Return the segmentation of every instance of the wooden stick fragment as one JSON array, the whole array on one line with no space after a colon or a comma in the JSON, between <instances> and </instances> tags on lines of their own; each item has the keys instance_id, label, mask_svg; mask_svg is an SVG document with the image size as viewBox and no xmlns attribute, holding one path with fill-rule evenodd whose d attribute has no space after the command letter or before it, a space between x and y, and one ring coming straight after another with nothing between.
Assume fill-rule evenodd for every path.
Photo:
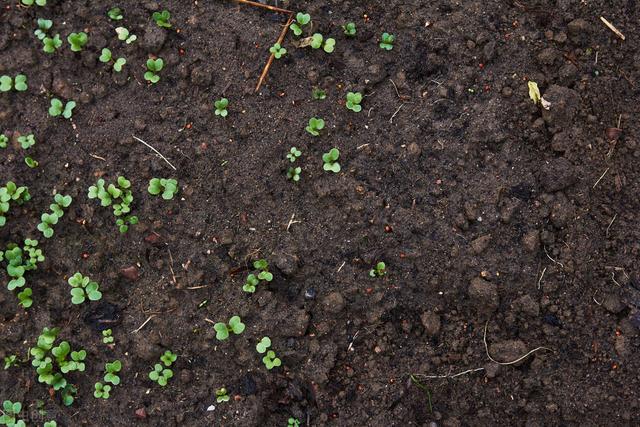
<instances>
[{"instance_id":1,"label":"wooden stick fragment","mask_svg":"<svg viewBox=\"0 0 640 427\"><path fill-rule=\"evenodd\" d=\"M276 7L260 3L248 0L236 0L240 3L262 8L272 11L286 14L290 14L294 13L292 11Z\"/></svg>"},{"instance_id":2,"label":"wooden stick fragment","mask_svg":"<svg viewBox=\"0 0 640 427\"><path fill-rule=\"evenodd\" d=\"M608 20L601 16L600 19L604 24L622 40L624 41L626 39L623 33L620 31L611 23Z\"/></svg>"},{"instance_id":3,"label":"wooden stick fragment","mask_svg":"<svg viewBox=\"0 0 640 427\"><path fill-rule=\"evenodd\" d=\"M259 90L275 58L275 54L272 53L267 63L264 68L257 85L255 89L255 93ZM287 22L282 31L276 43L281 45L286 35L290 25L294 18L293 12L290 12Z\"/></svg>"}]
</instances>

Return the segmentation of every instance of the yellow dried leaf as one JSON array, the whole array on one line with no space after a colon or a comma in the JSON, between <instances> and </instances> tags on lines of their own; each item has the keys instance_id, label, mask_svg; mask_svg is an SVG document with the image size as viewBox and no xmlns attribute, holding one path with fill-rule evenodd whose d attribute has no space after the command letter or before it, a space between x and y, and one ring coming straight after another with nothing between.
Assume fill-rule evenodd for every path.
<instances>
[{"instance_id":1,"label":"yellow dried leaf","mask_svg":"<svg viewBox=\"0 0 640 427\"><path fill-rule=\"evenodd\" d=\"M541 94L539 89L537 83L533 81L528 81L529 95L535 104L539 103L541 99Z\"/></svg>"}]
</instances>

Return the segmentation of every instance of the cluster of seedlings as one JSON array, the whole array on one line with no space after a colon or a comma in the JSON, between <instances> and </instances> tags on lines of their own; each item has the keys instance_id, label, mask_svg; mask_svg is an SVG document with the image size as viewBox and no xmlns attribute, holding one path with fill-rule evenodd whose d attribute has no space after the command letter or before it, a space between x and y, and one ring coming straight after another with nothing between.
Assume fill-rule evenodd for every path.
<instances>
[{"instance_id":1,"label":"cluster of seedlings","mask_svg":"<svg viewBox=\"0 0 640 427\"><path fill-rule=\"evenodd\" d=\"M72 405L78 391L68 377L76 372L84 372L87 353L84 349L73 350L67 341L56 343L60 330L56 328L44 328L36 343L29 351L39 382L45 384L58 394L65 405ZM26 238L23 245L10 243L0 253L0 262L6 263L6 270L10 280L7 285L9 290L18 292L19 305L25 308L32 306L32 289L26 286L25 274L46 259L36 240ZM131 182L122 175L112 184L101 178L88 189L87 198L99 200L101 207L111 207L120 233L126 233L130 226L138 223L138 217L131 214L134 200ZM330 54L336 50L336 39L313 31L313 23L310 14L301 12L296 14L289 28L297 38L295 46L301 48L309 47ZM99 284L77 271L68 279L72 305L80 305L88 301L99 301L102 297ZM10 181L0 189L0 227L5 226L10 209L29 201L31 197L27 187L20 187ZM71 205L73 197L56 193L50 211L42 214L37 228L47 240L54 235L54 227L64 215L64 210ZM54 31L54 21L47 19L37 18L34 36L42 42L42 50L49 55L61 49L63 42L60 33ZM120 360L105 363L103 379L95 383L93 394L96 399L108 399L113 388L121 383L120 374L122 367ZM255 293L260 283L269 283L274 279L266 259L253 261L253 271L248 274L242 290L250 294ZM168 349L148 374L148 378L164 388L173 376L172 366L178 356ZM178 181L172 178L151 178L147 189L149 194L171 200L179 192ZM246 327L239 315L234 315L226 322L216 322L213 327L218 341L226 341L231 334L241 335ZM273 349L271 337L263 336L255 347L267 371L281 366L282 362ZM23 74L0 76L0 92L23 92L28 90L27 77ZM21 426L26 424L17 417L22 409L21 402L3 402L0 425ZM49 116L72 119L76 101L50 98ZM303 152L293 145L286 154L289 165L285 174L290 181L299 182L303 168L295 165ZM161 57L148 57L143 77L150 84L157 84L165 64ZM104 47L97 59L119 73L128 62L125 57L115 55L110 48ZM341 172L339 148L334 147L322 155L323 171L337 173ZM82 52L87 45L90 36L84 31L67 33L66 40L72 52ZM359 92L347 92L345 107L355 113L362 112L363 95ZM152 13L151 18L159 28L172 29L170 11L164 10ZM323 118L311 117L305 129L311 136L318 137L326 127ZM138 37L123 26L115 27L117 40L126 44L134 43ZM221 98L214 102L214 115L224 118L228 116L229 99ZM392 51L396 36L385 32L379 39L379 48ZM18 136L17 141L25 151L37 144L33 134ZM288 53L281 43L276 43L268 48L275 59L281 59ZM370 277L383 277L386 273L385 262L378 262L369 272ZM113 349L115 345L112 329L102 330L102 343ZM124 18L122 9L115 6L106 12L111 21L118 22ZM356 23L348 22L342 28L345 38L354 38L357 34ZM215 390L215 398L218 403L230 401L227 389L223 387ZM20 362L16 355L4 356L5 370L15 366ZM313 88L312 99L325 100L328 94L322 88ZM20 0L23 6L46 6L47 0ZM10 139L0 133L0 148L6 148ZM300 421L296 418L288 418L288 427L299 427ZM30 167L39 166L36 161L27 156L25 163ZM56 427L56 421L44 422L45 427Z\"/></svg>"}]
</instances>

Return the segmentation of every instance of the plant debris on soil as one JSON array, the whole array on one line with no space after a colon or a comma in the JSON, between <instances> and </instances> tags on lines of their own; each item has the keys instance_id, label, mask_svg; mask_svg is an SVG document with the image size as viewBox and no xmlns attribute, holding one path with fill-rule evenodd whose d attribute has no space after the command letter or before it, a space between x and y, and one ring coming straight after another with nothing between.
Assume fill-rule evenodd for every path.
<instances>
[{"instance_id":1,"label":"plant debris on soil","mask_svg":"<svg viewBox=\"0 0 640 427\"><path fill-rule=\"evenodd\" d=\"M3 414L36 426L55 420L57 425L314 426L535 426L636 425L640 416L640 166L640 6L632 0L404 1L261 1L291 14L230 0L92 2L9 0L0 12L0 135L0 186L17 195L2 206L0 233L0 362L0 403L7 401ZM300 18L301 37L284 27L300 12L310 14L310 23ZM56 194L72 196L71 204L61 210L53 201ZM80 286L67 281L77 272L91 280ZM47 364L65 380L44 373Z\"/></svg>"}]
</instances>

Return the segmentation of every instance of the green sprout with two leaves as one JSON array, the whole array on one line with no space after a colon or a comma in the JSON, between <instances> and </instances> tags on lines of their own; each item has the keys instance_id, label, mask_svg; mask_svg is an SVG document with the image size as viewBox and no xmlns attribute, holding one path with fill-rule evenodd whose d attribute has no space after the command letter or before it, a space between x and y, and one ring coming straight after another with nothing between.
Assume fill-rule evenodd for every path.
<instances>
[{"instance_id":1,"label":"green sprout with two leaves","mask_svg":"<svg viewBox=\"0 0 640 427\"><path fill-rule=\"evenodd\" d=\"M176 179L153 178L149 181L148 192L153 195L157 195L161 194L164 200L171 200L178 191L178 184Z\"/></svg>"},{"instance_id":2,"label":"green sprout with two leaves","mask_svg":"<svg viewBox=\"0 0 640 427\"><path fill-rule=\"evenodd\" d=\"M26 309L32 306L33 302L32 298L32 289L30 288L26 288L17 294L17 297L19 301L19 305Z\"/></svg>"},{"instance_id":3,"label":"green sprout with two leaves","mask_svg":"<svg viewBox=\"0 0 640 427\"><path fill-rule=\"evenodd\" d=\"M20 144L22 149L26 150L35 145L36 144L36 140L33 134L29 134L27 135L22 135L17 138L17 139Z\"/></svg>"},{"instance_id":4,"label":"green sprout with two leaves","mask_svg":"<svg viewBox=\"0 0 640 427\"><path fill-rule=\"evenodd\" d=\"M130 34L130 31L125 27L116 27L115 30L118 40L123 41L127 44L130 44L137 40L137 36L134 34Z\"/></svg>"},{"instance_id":5,"label":"green sprout with two leaves","mask_svg":"<svg viewBox=\"0 0 640 427\"><path fill-rule=\"evenodd\" d=\"M337 160L339 159L340 153L337 148L333 148L328 152L323 154L322 159L324 163L322 168L326 171L330 171L336 173L340 172L341 167Z\"/></svg>"},{"instance_id":6,"label":"green sprout with two leaves","mask_svg":"<svg viewBox=\"0 0 640 427\"><path fill-rule=\"evenodd\" d=\"M68 283L71 287L70 293L72 297L71 302L75 305L81 304L87 300L92 301L99 301L102 297L102 293L100 292L98 283L85 276L78 272L77 272L68 279Z\"/></svg>"},{"instance_id":7,"label":"green sprout with two leaves","mask_svg":"<svg viewBox=\"0 0 640 427\"><path fill-rule=\"evenodd\" d=\"M227 389L224 387L221 388L216 390L215 393L216 401L217 403L228 402L230 399Z\"/></svg>"},{"instance_id":8,"label":"green sprout with two leaves","mask_svg":"<svg viewBox=\"0 0 640 427\"><path fill-rule=\"evenodd\" d=\"M24 186L18 186L12 181L8 181L4 186L0 187L0 228L6 224L6 215L13 204L20 206L31 199L31 195L29 194L28 187Z\"/></svg>"},{"instance_id":9,"label":"green sprout with two leaves","mask_svg":"<svg viewBox=\"0 0 640 427\"><path fill-rule=\"evenodd\" d=\"M99 57L100 62L106 63L113 62L113 67L114 71L118 72L122 72L122 68L126 63L126 58L120 57L113 61L111 50L107 48L103 48Z\"/></svg>"},{"instance_id":10,"label":"green sprout with two leaves","mask_svg":"<svg viewBox=\"0 0 640 427\"><path fill-rule=\"evenodd\" d=\"M168 350L159 358L162 363L155 363L153 370L149 374L149 378L153 381L157 382L161 386L163 387L167 385L169 379L173 377L173 371L169 368L177 359L177 355Z\"/></svg>"},{"instance_id":11,"label":"green sprout with two leaves","mask_svg":"<svg viewBox=\"0 0 640 427\"><path fill-rule=\"evenodd\" d=\"M118 374L122 368L122 364L119 359L112 362L105 364L105 370L104 381L113 385L119 385L121 380Z\"/></svg>"},{"instance_id":12,"label":"green sprout with two leaves","mask_svg":"<svg viewBox=\"0 0 640 427\"><path fill-rule=\"evenodd\" d=\"M344 34L348 37L355 37L357 32L356 26L354 22L350 22L341 27L343 28Z\"/></svg>"},{"instance_id":13,"label":"green sprout with two leaves","mask_svg":"<svg viewBox=\"0 0 640 427\"><path fill-rule=\"evenodd\" d=\"M160 79L160 77L157 73L161 71L164 66L164 62L162 58L151 59L150 57L146 63L147 70L144 74L144 78L148 81L153 84L157 83Z\"/></svg>"},{"instance_id":14,"label":"green sprout with two leaves","mask_svg":"<svg viewBox=\"0 0 640 427\"><path fill-rule=\"evenodd\" d=\"M123 16L121 8L117 7L112 7L114 8L109 9L107 13L107 15L110 19L114 21L118 21L123 19Z\"/></svg>"},{"instance_id":15,"label":"green sprout with two leaves","mask_svg":"<svg viewBox=\"0 0 640 427\"><path fill-rule=\"evenodd\" d=\"M18 419L19 415L22 410L22 404L19 402L13 402L9 400L4 400L2 407L2 415L0 415L0 425L4 425L8 427L26 427L25 421Z\"/></svg>"},{"instance_id":16,"label":"green sprout with two leaves","mask_svg":"<svg viewBox=\"0 0 640 427\"><path fill-rule=\"evenodd\" d=\"M158 27L165 28L171 28L172 26L170 22L169 21L171 16L169 11L168 10L164 10L160 12L155 12L152 14L152 18L155 22Z\"/></svg>"},{"instance_id":17,"label":"green sprout with two leaves","mask_svg":"<svg viewBox=\"0 0 640 427\"><path fill-rule=\"evenodd\" d=\"M21 0L21 3L26 6L31 6L35 4L35 5L43 7L44 6L46 6L47 2L47 0Z\"/></svg>"},{"instance_id":18,"label":"green sprout with two leaves","mask_svg":"<svg viewBox=\"0 0 640 427\"><path fill-rule=\"evenodd\" d=\"M88 42L88 35L84 32L79 32L77 33L71 32L67 38L67 40L70 46L71 51L76 52L80 52Z\"/></svg>"},{"instance_id":19,"label":"green sprout with two leaves","mask_svg":"<svg viewBox=\"0 0 640 427\"><path fill-rule=\"evenodd\" d=\"M324 129L325 125L325 121L324 120L320 118L313 117L309 119L308 125L305 129L308 133L314 136L319 136L320 134L320 130Z\"/></svg>"},{"instance_id":20,"label":"green sprout with two leaves","mask_svg":"<svg viewBox=\"0 0 640 427\"><path fill-rule=\"evenodd\" d=\"M43 51L46 53L52 54L53 53L62 46L62 41L59 34L56 34L52 37L45 37L42 39L43 47Z\"/></svg>"},{"instance_id":21,"label":"green sprout with two leaves","mask_svg":"<svg viewBox=\"0 0 640 427\"><path fill-rule=\"evenodd\" d=\"M385 275L386 273L386 266L384 262L379 262L377 263L376 263L375 267L369 271L369 276L372 277L381 277Z\"/></svg>"},{"instance_id":22,"label":"green sprout with two leaves","mask_svg":"<svg viewBox=\"0 0 640 427\"><path fill-rule=\"evenodd\" d=\"M296 418L292 417L290 417L287 421L287 427L300 427L300 420Z\"/></svg>"},{"instance_id":23,"label":"green sprout with two leaves","mask_svg":"<svg viewBox=\"0 0 640 427\"><path fill-rule=\"evenodd\" d=\"M56 98L52 98L50 102L50 107L48 111L49 115L53 117L57 117L61 115L66 119L71 119L73 115L73 110L76 106L76 102L72 100L67 102L65 104L60 100Z\"/></svg>"},{"instance_id":24,"label":"green sprout with two leaves","mask_svg":"<svg viewBox=\"0 0 640 427\"><path fill-rule=\"evenodd\" d=\"M249 293L253 293L256 291L256 287L260 281L264 281L271 282L273 279L273 274L269 271L269 267L268 263L265 259L255 260L253 264L254 269L260 271L256 274L252 273L248 275L246 282L242 289L245 292Z\"/></svg>"},{"instance_id":25,"label":"green sprout with two leaves","mask_svg":"<svg viewBox=\"0 0 640 427\"><path fill-rule=\"evenodd\" d=\"M54 199L54 203L50 205L51 213L43 213L41 216L41 222L38 224L37 229L42 232L45 238L51 238L54 233L53 225L56 225L61 217L64 216L64 209L69 207L72 201L72 197L68 195L55 194Z\"/></svg>"},{"instance_id":26,"label":"green sprout with two leaves","mask_svg":"<svg viewBox=\"0 0 640 427\"><path fill-rule=\"evenodd\" d=\"M95 185L90 187L88 193L89 199L99 199L102 207L112 206L114 216L116 217L116 225L121 233L125 233L129 230L129 225L134 225L138 223L138 217L133 215L128 215L131 210L131 205L133 201L133 197L131 189L131 182L121 175L117 180L117 184L110 184L105 187L105 180L101 178L97 181Z\"/></svg>"},{"instance_id":27,"label":"green sprout with two leaves","mask_svg":"<svg viewBox=\"0 0 640 427\"><path fill-rule=\"evenodd\" d=\"M225 117L229 114L227 109L229 102L230 101L226 98L222 98L218 100L217 99L214 103L215 109L215 114L216 116Z\"/></svg>"},{"instance_id":28,"label":"green sprout with two leaves","mask_svg":"<svg viewBox=\"0 0 640 427\"><path fill-rule=\"evenodd\" d=\"M223 341L229 338L230 332L232 332L237 335L241 334L245 329L245 324L241 320L240 316L231 316L228 323L220 322L214 324L214 329L216 332L216 337L219 341Z\"/></svg>"},{"instance_id":29,"label":"green sprout with two leaves","mask_svg":"<svg viewBox=\"0 0 640 427\"><path fill-rule=\"evenodd\" d=\"M297 183L300 179L300 175L302 171L301 167L294 167L292 166L287 169L287 178ZM292 164L301 156L302 152L295 147L291 147L289 153L287 153L286 157Z\"/></svg>"},{"instance_id":30,"label":"green sprout with two leaves","mask_svg":"<svg viewBox=\"0 0 640 427\"><path fill-rule=\"evenodd\" d=\"M280 43L275 43L274 45L270 47L269 52L274 55L275 58L278 59L282 58L287 52L287 50L283 47L282 47Z\"/></svg>"},{"instance_id":31,"label":"green sprout with two leaves","mask_svg":"<svg viewBox=\"0 0 640 427\"><path fill-rule=\"evenodd\" d=\"M37 24L38 28L34 31L34 35L40 40L44 40L47 36L47 32L51 29L53 25L53 21L51 20L44 19L40 18L37 19Z\"/></svg>"},{"instance_id":32,"label":"green sprout with two leaves","mask_svg":"<svg viewBox=\"0 0 640 427\"><path fill-rule=\"evenodd\" d=\"M262 360L269 371L275 367L281 366L281 360L276 357L276 353L272 350L268 350L271 346L272 343L270 338L267 335L260 340L256 346L256 351L261 354L267 353Z\"/></svg>"},{"instance_id":33,"label":"green sprout with two leaves","mask_svg":"<svg viewBox=\"0 0 640 427\"><path fill-rule=\"evenodd\" d=\"M298 12L293 22L291 23L290 28L293 32L295 36L301 36L303 33L303 27L311 23L311 16L307 13Z\"/></svg>"},{"instance_id":34,"label":"green sprout with two leaves","mask_svg":"<svg viewBox=\"0 0 640 427\"><path fill-rule=\"evenodd\" d=\"M7 75L0 76L0 92L7 92L14 88L15 91L22 92L28 90L27 77L23 74L18 74L13 78Z\"/></svg>"},{"instance_id":35,"label":"green sprout with two leaves","mask_svg":"<svg viewBox=\"0 0 640 427\"><path fill-rule=\"evenodd\" d=\"M395 36L386 32L384 32L381 37L379 44L379 47L383 49L388 51L392 50L394 46Z\"/></svg>"},{"instance_id":36,"label":"green sprout with two leaves","mask_svg":"<svg viewBox=\"0 0 640 427\"><path fill-rule=\"evenodd\" d=\"M287 153L286 157L291 163L295 162L301 155L303 153L299 150L294 146L295 147L291 147L289 152Z\"/></svg>"},{"instance_id":37,"label":"green sprout with two leaves","mask_svg":"<svg viewBox=\"0 0 640 427\"><path fill-rule=\"evenodd\" d=\"M113 344L114 342L114 338L112 335L112 329L107 329L102 331L102 342L105 344Z\"/></svg>"},{"instance_id":38,"label":"green sprout with two leaves","mask_svg":"<svg viewBox=\"0 0 640 427\"><path fill-rule=\"evenodd\" d=\"M6 135L2 134L0 134L0 148L7 148L9 140L9 139Z\"/></svg>"},{"instance_id":39,"label":"green sprout with two leaves","mask_svg":"<svg viewBox=\"0 0 640 427\"><path fill-rule=\"evenodd\" d=\"M360 92L348 92L346 98L346 108L354 112L359 112L362 110L362 106L360 104L362 100L363 96Z\"/></svg>"}]
</instances>

